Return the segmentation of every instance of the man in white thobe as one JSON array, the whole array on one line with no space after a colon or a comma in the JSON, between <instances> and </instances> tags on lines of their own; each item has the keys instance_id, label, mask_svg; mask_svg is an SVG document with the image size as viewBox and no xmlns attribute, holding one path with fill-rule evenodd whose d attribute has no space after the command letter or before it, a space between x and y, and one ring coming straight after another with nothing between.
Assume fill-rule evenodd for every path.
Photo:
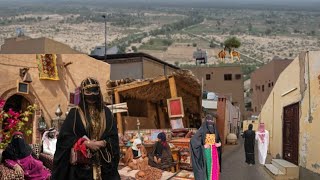
<instances>
[{"instance_id":1,"label":"man in white thobe","mask_svg":"<svg viewBox=\"0 0 320 180\"><path fill-rule=\"evenodd\" d=\"M50 128L49 130L45 132L42 139L43 147L43 153L48 154L53 156L56 150L57 136L56 138L57 132L54 128Z\"/></svg>"},{"instance_id":2,"label":"man in white thobe","mask_svg":"<svg viewBox=\"0 0 320 180\"><path fill-rule=\"evenodd\" d=\"M269 138L269 133L266 129L265 131L265 125L264 123L260 123L258 131L256 133L256 139L258 142L258 155L259 163L263 165L265 164L266 159L268 150Z\"/></svg>"}]
</instances>

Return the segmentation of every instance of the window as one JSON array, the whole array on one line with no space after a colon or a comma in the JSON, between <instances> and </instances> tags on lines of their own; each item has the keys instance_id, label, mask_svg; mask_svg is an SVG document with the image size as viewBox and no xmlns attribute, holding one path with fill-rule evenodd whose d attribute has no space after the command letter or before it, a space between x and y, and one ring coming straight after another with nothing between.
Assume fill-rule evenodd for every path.
<instances>
[{"instance_id":1,"label":"window","mask_svg":"<svg viewBox=\"0 0 320 180\"><path fill-rule=\"evenodd\" d=\"M257 112L257 107L255 107L255 112Z\"/></svg>"},{"instance_id":2,"label":"window","mask_svg":"<svg viewBox=\"0 0 320 180\"><path fill-rule=\"evenodd\" d=\"M262 85L262 90L264 93L264 85Z\"/></svg>"},{"instance_id":3,"label":"window","mask_svg":"<svg viewBox=\"0 0 320 180\"><path fill-rule=\"evenodd\" d=\"M28 94L29 92L29 84L27 83L22 82L18 82L17 91L17 92L25 94Z\"/></svg>"},{"instance_id":4,"label":"window","mask_svg":"<svg viewBox=\"0 0 320 180\"><path fill-rule=\"evenodd\" d=\"M274 86L273 82L271 83L272 87Z\"/></svg>"},{"instance_id":5,"label":"window","mask_svg":"<svg viewBox=\"0 0 320 180\"><path fill-rule=\"evenodd\" d=\"M241 80L241 74L236 74L235 77L235 79L239 80L240 78Z\"/></svg>"},{"instance_id":6,"label":"window","mask_svg":"<svg viewBox=\"0 0 320 180\"><path fill-rule=\"evenodd\" d=\"M271 87L271 83L268 83L268 87Z\"/></svg>"},{"instance_id":7,"label":"window","mask_svg":"<svg viewBox=\"0 0 320 180\"><path fill-rule=\"evenodd\" d=\"M206 74L206 80L210 80L211 79L211 75L210 74Z\"/></svg>"},{"instance_id":8,"label":"window","mask_svg":"<svg viewBox=\"0 0 320 180\"><path fill-rule=\"evenodd\" d=\"M232 79L232 74L224 74L224 80L227 81L231 81Z\"/></svg>"},{"instance_id":9,"label":"window","mask_svg":"<svg viewBox=\"0 0 320 180\"><path fill-rule=\"evenodd\" d=\"M260 86L256 85L256 90L260 90Z\"/></svg>"}]
</instances>

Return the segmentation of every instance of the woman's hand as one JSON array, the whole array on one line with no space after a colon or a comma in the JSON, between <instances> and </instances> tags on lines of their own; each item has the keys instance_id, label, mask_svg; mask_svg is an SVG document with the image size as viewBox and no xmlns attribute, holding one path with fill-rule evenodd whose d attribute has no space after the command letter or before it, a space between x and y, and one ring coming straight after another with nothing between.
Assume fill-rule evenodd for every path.
<instances>
[{"instance_id":1,"label":"woman's hand","mask_svg":"<svg viewBox=\"0 0 320 180\"><path fill-rule=\"evenodd\" d=\"M24 173L24 172L21 166L17 164L13 167L16 173L17 172L19 174L23 175Z\"/></svg>"},{"instance_id":2,"label":"woman's hand","mask_svg":"<svg viewBox=\"0 0 320 180\"><path fill-rule=\"evenodd\" d=\"M219 143L215 143L216 148L217 147L220 147L221 146L221 142Z\"/></svg>"},{"instance_id":3,"label":"woman's hand","mask_svg":"<svg viewBox=\"0 0 320 180\"><path fill-rule=\"evenodd\" d=\"M98 145L100 148L105 147L106 147L106 141L102 140L100 141L96 141Z\"/></svg>"},{"instance_id":4,"label":"woman's hand","mask_svg":"<svg viewBox=\"0 0 320 180\"><path fill-rule=\"evenodd\" d=\"M89 140L84 142L87 148L89 148L91 150L96 151L100 148L101 144L100 142L99 144L99 141L92 140L92 141Z\"/></svg>"},{"instance_id":5,"label":"woman's hand","mask_svg":"<svg viewBox=\"0 0 320 180\"><path fill-rule=\"evenodd\" d=\"M206 144L205 143L204 148L210 148L210 145Z\"/></svg>"}]
</instances>

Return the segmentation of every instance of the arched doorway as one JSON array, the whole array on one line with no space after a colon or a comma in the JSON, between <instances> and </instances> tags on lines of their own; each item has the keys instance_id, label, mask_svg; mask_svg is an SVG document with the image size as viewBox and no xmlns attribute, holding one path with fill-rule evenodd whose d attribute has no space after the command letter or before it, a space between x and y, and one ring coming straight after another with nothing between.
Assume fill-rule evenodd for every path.
<instances>
[{"instance_id":1,"label":"arched doorway","mask_svg":"<svg viewBox=\"0 0 320 180\"><path fill-rule=\"evenodd\" d=\"M6 112L10 110L8 109L11 109L16 112L22 112L26 111L28 106L32 104L24 97L24 96L16 94L13 95L7 99L5 104L3 108L3 110ZM32 129L32 125L33 115L30 115L29 118L29 120L26 125L28 128ZM25 137L26 142L28 143L32 143L32 134L30 135ZM4 123L3 123L1 128L3 129L4 127Z\"/></svg>"}]
</instances>

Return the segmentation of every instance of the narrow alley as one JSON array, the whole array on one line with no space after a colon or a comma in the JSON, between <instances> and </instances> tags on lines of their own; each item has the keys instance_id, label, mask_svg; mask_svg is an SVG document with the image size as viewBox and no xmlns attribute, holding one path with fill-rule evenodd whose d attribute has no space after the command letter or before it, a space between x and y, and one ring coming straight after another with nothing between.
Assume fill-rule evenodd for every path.
<instances>
[{"instance_id":1,"label":"narrow alley","mask_svg":"<svg viewBox=\"0 0 320 180\"><path fill-rule=\"evenodd\" d=\"M222 167L221 180L270 180L272 179L269 175L265 170L263 166L258 163L257 152L257 146L255 149L255 156L256 164L253 166L249 166L249 165L245 163L245 156L243 144L244 142L242 138L239 140L237 145L228 145L226 146L222 155Z\"/></svg>"}]
</instances>

